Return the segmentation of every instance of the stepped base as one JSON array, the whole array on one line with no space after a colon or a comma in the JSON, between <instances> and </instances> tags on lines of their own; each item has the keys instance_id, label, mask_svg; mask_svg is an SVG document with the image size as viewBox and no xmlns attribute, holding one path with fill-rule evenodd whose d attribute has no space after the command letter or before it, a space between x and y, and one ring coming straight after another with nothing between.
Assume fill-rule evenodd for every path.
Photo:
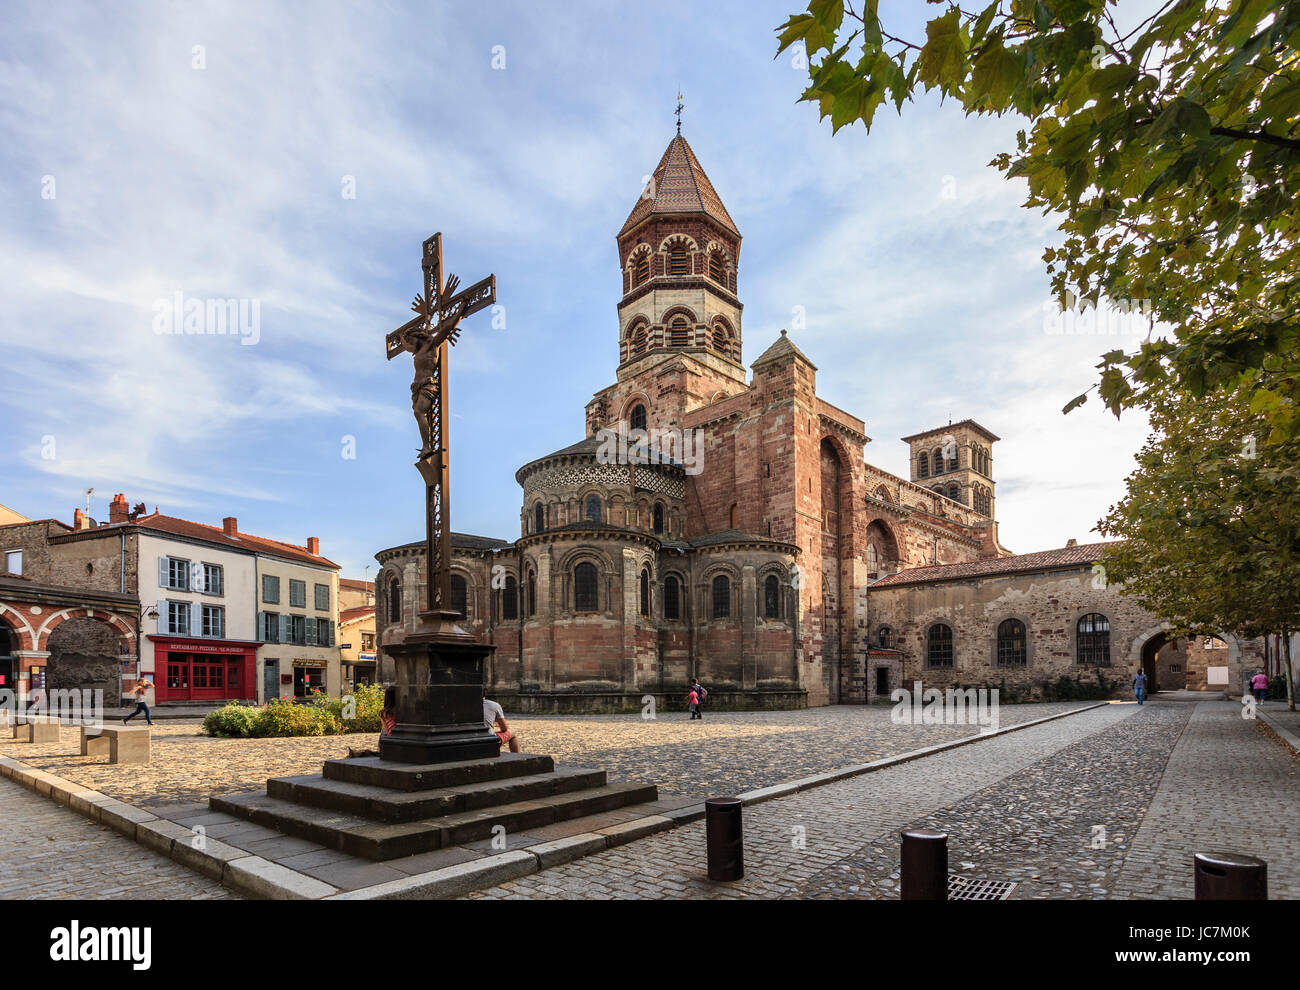
<instances>
[{"instance_id":1,"label":"stepped base","mask_svg":"<svg viewBox=\"0 0 1300 990\"><path fill-rule=\"evenodd\" d=\"M604 771L555 767L550 757L511 753L498 759L427 765L399 764L372 758L327 761L322 774L269 779L266 794L240 793L209 798L210 808L356 856L379 862L496 836L501 828L512 834L659 799L655 785L607 782Z\"/></svg>"}]
</instances>

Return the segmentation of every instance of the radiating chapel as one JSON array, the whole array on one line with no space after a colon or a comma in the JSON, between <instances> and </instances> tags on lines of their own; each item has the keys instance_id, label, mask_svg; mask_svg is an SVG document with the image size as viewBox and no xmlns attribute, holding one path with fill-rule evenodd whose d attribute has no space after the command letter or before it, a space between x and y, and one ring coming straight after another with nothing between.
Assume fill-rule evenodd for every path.
<instances>
[{"instance_id":1,"label":"radiating chapel","mask_svg":"<svg viewBox=\"0 0 1300 990\"><path fill-rule=\"evenodd\" d=\"M614 379L586 403L586 435L517 469L522 501L514 539L453 534L452 602L470 632L496 647L486 674L493 696L515 711L640 710L644 694L676 696L691 677L701 678L721 705L748 708L870 702L917 677L933 684L1015 685L1030 692L1063 676L1127 684L1140 666L1164 687L1205 687L1213 668L1230 667L1235 684L1256 646L1226 634L1213 643L1168 639L1161 622L1097 578L1098 543L1014 556L999 543L994 450L999 436L970 418L908 435L910 477L902 478L869 464L865 421L818 397L816 366L785 330L760 342L767 346L745 367L740 231L684 136L674 136L617 235L619 301ZM424 544L420 541L378 552L377 628L412 628L425 591ZM693 445L660 458L608 455L608 437L676 436Z\"/></svg>"}]
</instances>

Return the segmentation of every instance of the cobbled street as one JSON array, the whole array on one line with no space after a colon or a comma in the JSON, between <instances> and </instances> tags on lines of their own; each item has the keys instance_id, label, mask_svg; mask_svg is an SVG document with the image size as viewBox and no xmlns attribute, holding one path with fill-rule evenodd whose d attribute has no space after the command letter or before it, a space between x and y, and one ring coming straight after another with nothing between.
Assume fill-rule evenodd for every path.
<instances>
[{"instance_id":1,"label":"cobbled street","mask_svg":"<svg viewBox=\"0 0 1300 990\"><path fill-rule=\"evenodd\" d=\"M707 880L703 821L473 894L469 898L896 898L898 894L898 834L909 826L935 827L949 832L949 870L968 878L1016 882L1012 898L1191 898L1192 852L1229 849L1259 855L1269 863L1270 898L1300 898L1300 861L1293 840L1300 823L1300 760L1268 738L1258 722L1242 719L1240 704L1221 701L1154 701L1145 706L1113 705L744 809L746 877L732 884Z\"/></svg>"}]
</instances>

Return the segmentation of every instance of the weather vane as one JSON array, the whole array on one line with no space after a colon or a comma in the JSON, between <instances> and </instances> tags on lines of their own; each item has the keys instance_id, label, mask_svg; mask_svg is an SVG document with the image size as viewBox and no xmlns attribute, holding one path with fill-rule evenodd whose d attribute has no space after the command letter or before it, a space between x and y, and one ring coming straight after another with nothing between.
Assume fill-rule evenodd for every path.
<instances>
[{"instance_id":1,"label":"weather vane","mask_svg":"<svg viewBox=\"0 0 1300 990\"><path fill-rule=\"evenodd\" d=\"M677 118L677 132L680 136L681 130L681 116L684 108L683 99L683 95L679 88L677 96L678 103L675 111Z\"/></svg>"}]
</instances>

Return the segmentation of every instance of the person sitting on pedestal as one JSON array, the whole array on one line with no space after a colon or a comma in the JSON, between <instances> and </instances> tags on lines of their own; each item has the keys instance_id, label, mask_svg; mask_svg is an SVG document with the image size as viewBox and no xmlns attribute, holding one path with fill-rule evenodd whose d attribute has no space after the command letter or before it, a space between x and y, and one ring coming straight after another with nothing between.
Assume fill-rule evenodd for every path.
<instances>
[{"instance_id":1,"label":"person sitting on pedestal","mask_svg":"<svg viewBox=\"0 0 1300 990\"><path fill-rule=\"evenodd\" d=\"M395 723L395 715L397 704L397 687L390 686L385 689L383 709L380 714L381 731L379 735L380 739L391 734ZM348 759L375 757L381 756L378 749L368 750L348 747Z\"/></svg>"},{"instance_id":2,"label":"person sitting on pedestal","mask_svg":"<svg viewBox=\"0 0 1300 990\"><path fill-rule=\"evenodd\" d=\"M519 736L510 730L504 716L503 710L499 704L486 698L486 691L484 690L483 706L484 714L484 720L488 727L494 731L503 745L508 745L510 751L514 753L521 752Z\"/></svg>"}]
</instances>

